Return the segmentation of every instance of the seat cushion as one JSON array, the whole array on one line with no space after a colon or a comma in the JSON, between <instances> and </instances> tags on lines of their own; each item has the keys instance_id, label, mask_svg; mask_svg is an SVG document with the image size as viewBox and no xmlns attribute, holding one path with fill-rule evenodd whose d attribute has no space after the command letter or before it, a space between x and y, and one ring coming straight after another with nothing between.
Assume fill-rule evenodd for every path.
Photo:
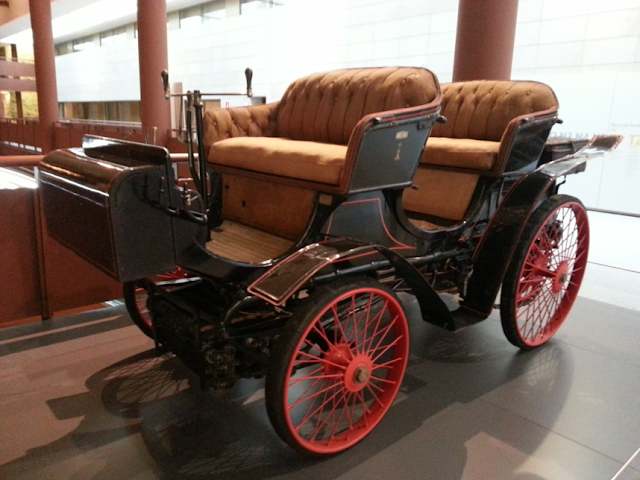
<instances>
[{"instance_id":1,"label":"seat cushion","mask_svg":"<svg viewBox=\"0 0 640 480\"><path fill-rule=\"evenodd\" d=\"M344 168L347 146L307 141L303 141L272 137L237 137L227 139L217 142L210 147L208 161L212 164L295 179L338 186Z\"/></svg>"},{"instance_id":2,"label":"seat cushion","mask_svg":"<svg viewBox=\"0 0 640 480\"><path fill-rule=\"evenodd\" d=\"M490 171L494 166L498 157L500 142L469 139L450 138L442 137L430 137L427 142L426 146L420 161L423 164L434 165L458 168L465 168Z\"/></svg>"}]
</instances>

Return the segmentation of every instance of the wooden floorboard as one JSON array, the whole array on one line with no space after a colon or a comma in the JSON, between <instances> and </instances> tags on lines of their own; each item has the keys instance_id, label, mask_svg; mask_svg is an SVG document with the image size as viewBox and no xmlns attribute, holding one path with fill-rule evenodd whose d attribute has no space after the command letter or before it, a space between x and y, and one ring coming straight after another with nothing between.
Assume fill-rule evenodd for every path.
<instances>
[{"instance_id":1,"label":"wooden floorboard","mask_svg":"<svg viewBox=\"0 0 640 480\"><path fill-rule=\"evenodd\" d=\"M218 256L245 263L261 263L278 257L285 253L294 245L293 241L234 222L224 221L222 225L212 231L212 240L206 244L206 249Z\"/></svg>"}]
</instances>

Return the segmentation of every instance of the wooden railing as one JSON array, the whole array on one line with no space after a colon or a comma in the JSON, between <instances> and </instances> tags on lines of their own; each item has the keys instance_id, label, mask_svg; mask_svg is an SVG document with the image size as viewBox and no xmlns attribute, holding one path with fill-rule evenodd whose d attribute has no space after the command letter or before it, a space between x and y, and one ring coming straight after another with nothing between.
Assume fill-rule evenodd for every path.
<instances>
[{"instance_id":1,"label":"wooden railing","mask_svg":"<svg viewBox=\"0 0 640 480\"><path fill-rule=\"evenodd\" d=\"M0 142L4 142L25 150L34 151L41 151L41 144L39 124L38 119L34 118L15 119L15 118L0 117Z\"/></svg>"},{"instance_id":2,"label":"wooden railing","mask_svg":"<svg viewBox=\"0 0 640 480\"><path fill-rule=\"evenodd\" d=\"M154 131L145 132L140 123L132 122L122 122L79 120L60 120L55 123L53 131L53 149L77 147L82 146L82 139L84 135L89 134L143 143L154 143ZM14 147L11 154L28 153L41 153L40 131L38 119L33 118L19 119L0 117L0 143ZM165 146L172 152L186 152L186 147L171 131Z\"/></svg>"},{"instance_id":3,"label":"wooden railing","mask_svg":"<svg viewBox=\"0 0 640 480\"><path fill-rule=\"evenodd\" d=\"M117 122L85 120L59 120L54 126L54 134L53 145L55 149L75 147L81 146L83 136L87 134L103 136L111 138L126 140L144 143L151 143L151 139L149 134L146 135L140 123L130 122Z\"/></svg>"}]
</instances>

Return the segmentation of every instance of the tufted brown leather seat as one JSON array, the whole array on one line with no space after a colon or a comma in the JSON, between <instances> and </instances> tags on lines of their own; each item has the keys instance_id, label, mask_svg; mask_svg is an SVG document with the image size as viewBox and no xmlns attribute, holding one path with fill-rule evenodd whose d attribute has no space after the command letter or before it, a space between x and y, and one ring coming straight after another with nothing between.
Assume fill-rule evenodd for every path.
<instances>
[{"instance_id":1,"label":"tufted brown leather seat","mask_svg":"<svg viewBox=\"0 0 640 480\"><path fill-rule=\"evenodd\" d=\"M483 80L442 84L441 114L447 118L447 123L435 125L426 144L414 182L420 189L405 191L404 206L407 210L456 221L463 219L481 175L498 176L503 174L513 148L516 134L519 128L534 118L557 115L558 102L553 90L545 84L531 81L494 81Z\"/></svg>"},{"instance_id":2,"label":"tufted brown leather seat","mask_svg":"<svg viewBox=\"0 0 640 480\"><path fill-rule=\"evenodd\" d=\"M426 164L473 169L491 172L499 176L503 172L513 137L517 127L533 114L539 115L555 113L558 108L557 98L551 88L542 83L530 81L483 81L456 82L442 85L443 97L441 114L447 118L447 123L434 126L421 161Z\"/></svg>"},{"instance_id":3,"label":"tufted brown leather seat","mask_svg":"<svg viewBox=\"0 0 640 480\"><path fill-rule=\"evenodd\" d=\"M423 68L376 68L348 69L314 74L300 79L291 84L280 101L268 105L214 110L205 115L205 139L208 162L223 172L246 175L292 185L332 192L345 193L349 181L357 145L352 134L365 116L380 112L395 111L411 107L440 103L439 83L433 73Z\"/></svg>"}]
</instances>

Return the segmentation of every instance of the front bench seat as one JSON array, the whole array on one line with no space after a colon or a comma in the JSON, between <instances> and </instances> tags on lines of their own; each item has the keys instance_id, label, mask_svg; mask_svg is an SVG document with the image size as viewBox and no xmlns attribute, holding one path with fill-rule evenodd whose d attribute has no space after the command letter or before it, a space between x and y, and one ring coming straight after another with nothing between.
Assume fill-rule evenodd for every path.
<instances>
[{"instance_id":1,"label":"front bench seat","mask_svg":"<svg viewBox=\"0 0 640 480\"><path fill-rule=\"evenodd\" d=\"M384 67L340 70L309 75L291 84L280 101L265 105L213 110L204 115L205 139L208 163L221 172L231 173L333 193L347 193L359 140L358 128L363 128L361 120L368 115L380 112L397 111L411 107L440 105L440 88L436 76L427 69L406 67Z\"/></svg>"}]
</instances>

